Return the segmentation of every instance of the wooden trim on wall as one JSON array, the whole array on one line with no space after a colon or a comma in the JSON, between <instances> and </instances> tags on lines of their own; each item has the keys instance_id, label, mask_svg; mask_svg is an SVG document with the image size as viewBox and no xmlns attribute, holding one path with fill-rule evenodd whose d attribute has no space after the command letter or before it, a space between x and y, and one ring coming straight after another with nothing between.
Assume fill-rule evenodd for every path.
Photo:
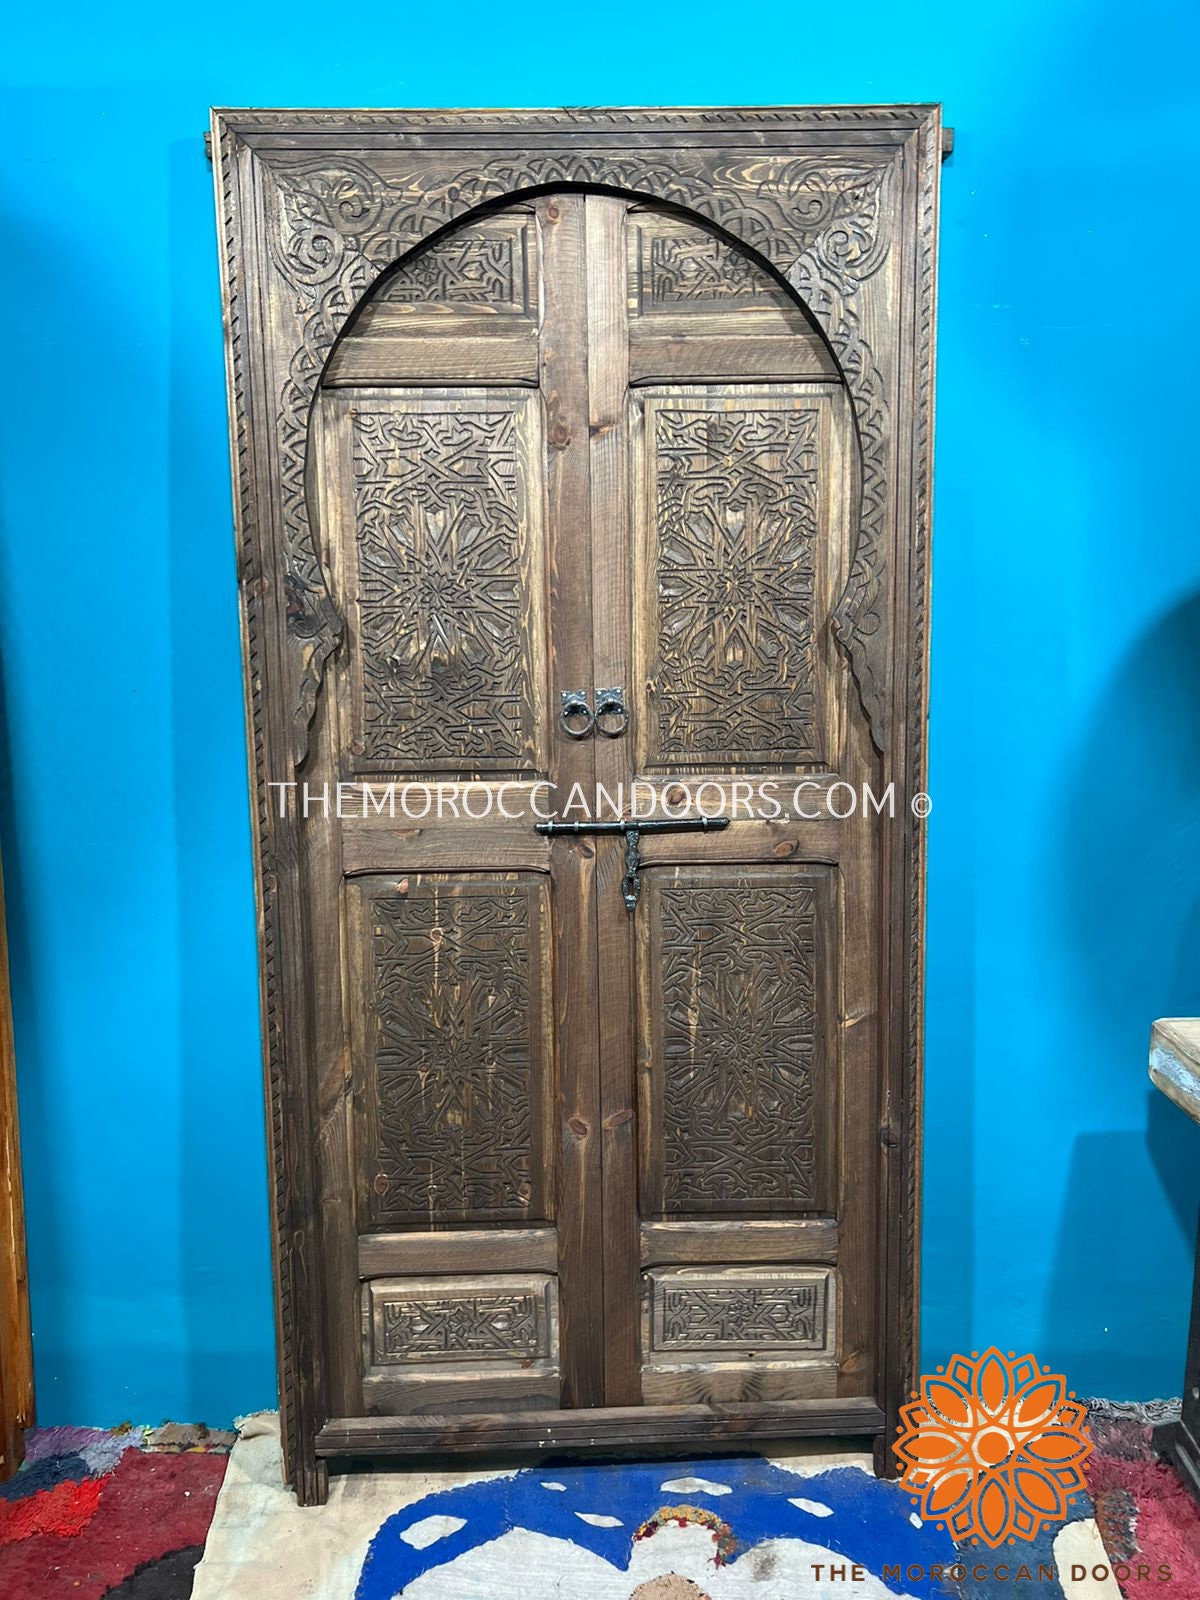
<instances>
[{"instance_id":1,"label":"wooden trim on wall","mask_svg":"<svg viewBox=\"0 0 1200 1600\"><path fill-rule=\"evenodd\" d=\"M0 878L0 1480L10 1477L22 1463L24 1450L24 1430L33 1425L33 1375L15 1060L6 928L4 916L3 884Z\"/></svg>"}]
</instances>

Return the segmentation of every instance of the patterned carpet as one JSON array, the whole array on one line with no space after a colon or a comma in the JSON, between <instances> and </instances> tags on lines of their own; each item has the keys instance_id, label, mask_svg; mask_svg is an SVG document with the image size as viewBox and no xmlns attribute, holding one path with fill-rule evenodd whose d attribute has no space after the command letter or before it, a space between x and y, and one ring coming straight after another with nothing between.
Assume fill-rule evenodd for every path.
<instances>
[{"instance_id":1,"label":"patterned carpet","mask_svg":"<svg viewBox=\"0 0 1200 1600\"><path fill-rule=\"evenodd\" d=\"M82 1600L189 1600L235 1434L170 1424L157 1428L96 1429L63 1427L35 1430L27 1437L26 1462L14 1478L0 1485L0 1595L6 1600L53 1600L66 1595Z\"/></svg>"},{"instance_id":2,"label":"patterned carpet","mask_svg":"<svg viewBox=\"0 0 1200 1600\"><path fill-rule=\"evenodd\" d=\"M396 1600L542 1600L724 1600L751 1593L758 1600L881 1600L888 1595L971 1600L1200 1600L1200 1511L1171 1472L1152 1456L1147 1409L1090 1403L1090 1429L1097 1449L1087 1468L1090 1496L1077 1496L1067 1523L1011 1552L956 1551L947 1535L916 1517L906 1496L853 1465L826 1458L736 1456L661 1462L563 1462L488 1473L354 1475L336 1480L329 1508L301 1512L278 1482L278 1443L273 1416L249 1419L222 1496L234 1435L192 1427L36 1430L29 1436L26 1465L0 1492L0 1595L5 1600L190 1600L275 1600Z\"/></svg>"}]
</instances>

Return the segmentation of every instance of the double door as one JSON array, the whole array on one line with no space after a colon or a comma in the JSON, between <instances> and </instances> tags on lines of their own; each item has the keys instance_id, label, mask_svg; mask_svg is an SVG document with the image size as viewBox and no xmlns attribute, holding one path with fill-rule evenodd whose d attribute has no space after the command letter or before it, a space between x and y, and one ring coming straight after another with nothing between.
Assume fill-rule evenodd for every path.
<instances>
[{"instance_id":1,"label":"double door","mask_svg":"<svg viewBox=\"0 0 1200 1600\"><path fill-rule=\"evenodd\" d=\"M849 578L856 495L851 405L828 345L795 296L759 261L695 217L601 193L547 193L450 230L383 279L357 311L327 365L310 420L310 488L321 558L345 626L304 775L307 948L318 1076L324 1339L333 1416L409 1417L869 1396L879 1382L880 828L865 794L879 772L859 698L829 623Z\"/></svg>"}]
</instances>

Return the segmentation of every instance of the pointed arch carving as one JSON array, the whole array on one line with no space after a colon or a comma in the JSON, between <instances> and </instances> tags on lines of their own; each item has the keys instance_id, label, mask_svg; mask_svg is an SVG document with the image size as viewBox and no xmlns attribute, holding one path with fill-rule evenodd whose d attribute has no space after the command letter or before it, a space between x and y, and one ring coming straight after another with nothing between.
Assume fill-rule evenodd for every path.
<instances>
[{"instance_id":1,"label":"pointed arch carving","mask_svg":"<svg viewBox=\"0 0 1200 1600\"><path fill-rule=\"evenodd\" d=\"M586 187L619 190L694 212L767 259L791 284L819 322L841 366L852 397L861 463L861 495L851 577L834 615L835 636L848 657L877 749L887 743L887 619L880 560L885 533L888 434L883 376L862 327L861 293L887 261L896 159L893 150L857 158L756 156L739 160L680 151L667 158L638 153L567 154L537 151L466 165L424 155L421 160L271 156L265 218L272 264L286 288L294 326L293 352L284 372L277 373L282 524L288 584L289 633L295 678L292 760L301 765L326 663L340 641L343 628L312 538L305 485L307 415L325 362L351 314L380 274L429 237L484 206L537 188Z\"/></svg>"}]
</instances>

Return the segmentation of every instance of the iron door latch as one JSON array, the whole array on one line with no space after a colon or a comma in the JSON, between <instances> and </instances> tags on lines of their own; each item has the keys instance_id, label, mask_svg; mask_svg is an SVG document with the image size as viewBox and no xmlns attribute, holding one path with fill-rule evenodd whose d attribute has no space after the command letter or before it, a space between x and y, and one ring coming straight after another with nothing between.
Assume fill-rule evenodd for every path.
<instances>
[{"instance_id":1,"label":"iron door latch","mask_svg":"<svg viewBox=\"0 0 1200 1600\"><path fill-rule=\"evenodd\" d=\"M631 913L636 909L640 892L640 836L645 833L722 831L729 826L729 817L705 817L674 819L628 819L605 821L582 821L564 822L551 820L534 824L536 832L549 836L603 834L608 835L625 835L625 872L620 886L626 910Z\"/></svg>"}]
</instances>

